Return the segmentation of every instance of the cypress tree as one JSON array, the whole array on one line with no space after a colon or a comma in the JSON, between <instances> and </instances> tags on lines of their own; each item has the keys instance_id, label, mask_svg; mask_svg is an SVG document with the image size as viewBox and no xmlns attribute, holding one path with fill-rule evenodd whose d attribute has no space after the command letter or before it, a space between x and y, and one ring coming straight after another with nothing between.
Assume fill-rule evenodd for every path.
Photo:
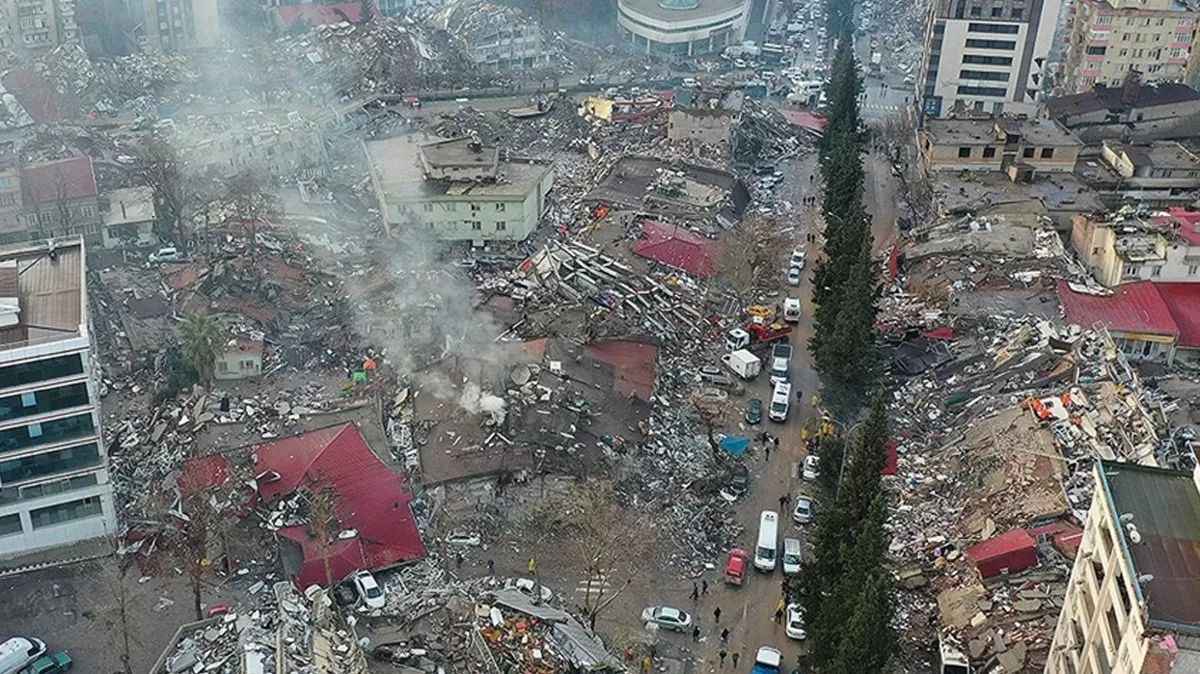
<instances>
[{"instance_id":1,"label":"cypress tree","mask_svg":"<svg viewBox=\"0 0 1200 674\"><path fill-rule=\"evenodd\" d=\"M867 229L860 240L857 258L843 281L831 330L815 341L818 349L813 356L823 376L827 403L837 418L851 418L859 408L877 376L879 356L877 349L875 323L879 290L875 282L874 263L870 255L872 237ZM829 314L824 313L821 318L828 324L816 326L828 330Z\"/></svg>"}]
</instances>

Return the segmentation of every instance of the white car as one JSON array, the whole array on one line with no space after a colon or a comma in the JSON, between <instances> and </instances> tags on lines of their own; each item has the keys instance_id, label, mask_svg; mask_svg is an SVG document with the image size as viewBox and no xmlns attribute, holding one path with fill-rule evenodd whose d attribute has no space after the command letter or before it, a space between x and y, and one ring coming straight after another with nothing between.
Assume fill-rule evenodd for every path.
<instances>
[{"instance_id":1,"label":"white car","mask_svg":"<svg viewBox=\"0 0 1200 674\"><path fill-rule=\"evenodd\" d=\"M797 640L805 640L807 635L803 625L803 617L799 604L788 604L786 611L786 634L789 638Z\"/></svg>"},{"instance_id":2,"label":"white car","mask_svg":"<svg viewBox=\"0 0 1200 674\"><path fill-rule=\"evenodd\" d=\"M175 247L165 247L149 254L148 261L152 263L167 262L177 262L184 258Z\"/></svg>"},{"instance_id":3,"label":"white car","mask_svg":"<svg viewBox=\"0 0 1200 674\"><path fill-rule=\"evenodd\" d=\"M811 454L804 459L802 476L805 480L815 480L820 476L819 467L819 456Z\"/></svg>"},{"instance_id":4,"label":"white car","mask_svg":"<svg viewBox=\"0 0 1200 674\"><path fill-rule=\"evenodd\" d=\"M535 580L527 578L510 579L506 584L507 588L517 590L531 598L535 598L535 589L539 586ZM542 602L549 602L553 596L553 592L548 588L543 585L538 593Z\"/></svg>"},{"instance_id":5,"label":"white car","mask_svg":"<svg viewBox=\"0 0 1200 674\"><path fill-rule=\"evenodd\" d=\"M792 253L789 264L789 267L803 270L806 262L806 251L799 249L795 249Z\"/></svg>"},{"instance_id":6,"label":"white car","mask_svg":"<svg viewBox=\"0 0 1200 674\"><path fill-rule=\"evenodd\" d=\"M358 592L366 608L377 609L384 607L385 603L385 597L384 592L370 572L364 570L356 572L353 577L354 585Z\"/></svg>"},{"instance_id":7,"label":"white car","mask_svg":"<svg viewBox=\"0 0 1200 674\"><path fill-rule=\"evenodd\" d=\"M653 624L663 629L669 629L683 632L692 626L692 617L682 610L665 606L647 607L642 613L642 623Z\"/></svg>"},{"instance_id":8,"label":"white car","mask_svg":"<svg viewBox=\"0 0 1200 674\"><path fill-rule=\"evenodd\" d=\"M795 267L790 267L787 273L787 283L792 286L798 286L801 284L802 276L802 269Z\"/></svg>"},{"instance_id":9,"label":"white car","mask_svg":"<svg viewBox=\"0 0 1200 674\"><path fill-rule=\"evenodd\" d=\"M812 521L813 513L813 503L811 499L807 497L798 497L794 506L792 514L793 522L797 524L805 524Z\"/></svg>"}]
</instances>

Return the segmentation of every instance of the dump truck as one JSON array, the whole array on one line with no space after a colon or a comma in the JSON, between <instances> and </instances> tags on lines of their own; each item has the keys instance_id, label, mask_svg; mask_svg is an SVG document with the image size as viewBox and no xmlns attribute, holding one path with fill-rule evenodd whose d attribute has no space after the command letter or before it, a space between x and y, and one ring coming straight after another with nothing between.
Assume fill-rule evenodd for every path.
<instances>
[{"instance_id":1,"label":"dump truck","mask_svg":"<svg viewBox=\"0 0 1200 674\"><path fill-rule=\"evenodd\" d=\"M734 328L727 333L726 344L727 351L735 351L753 346L770 344L782 340L787 340L793 330L793 326L780 322L775 322L769 324L751 321L740 328Z\"/></svg>"}]
</instances>

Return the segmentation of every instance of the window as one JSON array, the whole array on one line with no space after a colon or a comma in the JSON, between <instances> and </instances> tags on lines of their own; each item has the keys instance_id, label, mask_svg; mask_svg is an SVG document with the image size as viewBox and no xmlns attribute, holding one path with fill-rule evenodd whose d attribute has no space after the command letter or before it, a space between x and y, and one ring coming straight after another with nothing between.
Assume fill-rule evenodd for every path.
<instances>
[{"instance_id":1,"label":"window","mask_svg":"<svg viewBox=\"0 0 1200 674\"><path fill-rule=\"evenodd\" d=\"M98 484L97 474L82 475L51 482L20 488L20 495L21 499L33 499L60 494L87 488Z\"/></svg>"},{"instance_id":2,"label":"window","mask_svg":"<svg viewBox=\"0 0 1200 674\"><path fill-rule=\"evenodd\" d=\"M1126 277L1135 278L1139 276L1140 270L1139 266L1131 264L1128 264L1123 267L1123 276Z\"/></svg>"},{"instance_id":3,"label":"window","mask_svg":"<svg viewBox=\"0 0 1200 674\"><path fill-rule=\"evenodd\" d=\"M1104 55L1106 52L1106 46L1091 46L1086 49L1087 55Z\"/></svg>"},{"instance_id":4,"label":"window","mask_svg":"<svg viewBox=\"0 0 1200 674\"><path fill-rule=\"evenodd\" d=\"M1009 73L1005 72L986 71L974 70L963 70L959 72L961 79L985 80L990 81L1007 82L1009 78Z\"/></svg>"},{"instance_id":5,"label":"window","mask_svg":"<svg viewBox=\"0 0 1200 674\"><path fill-rule=\"evenodd\" d=\"M1200 265L1190 265L1187 270L1188 276L1195 276L1200 270Z\"/></svg>"},{"instance_id":6,"label":"window","mask_svg":"<svg viewBox=\"0 0 1200 674\"><path fill-rule=\"evenodd\" d=\"M993 7L991 10L991 17L1001 17L1003 12L1003 7Z\"/></svg>"},{"instance_id":7,"label":"window","mask_svg":"<svg viewBox=\"0 0 1200 674\"><path fill-rule=\"evenodd\" d=\"M1151 277L1157 277L1161 276L1162 266L1158 265L1151 268Z\"/></svg>"},{"instance_id":8,"label":"window","mask_svg":"<svg viewBox=\"0 0 1200 674\"><path fill-rule=\"evenodd\" d=\"M507 227L505 221L498 221L496 224L496 231L506 231Z\"/></svg>"},{"instance_id":9,"label":"window","mask_svg":"<svg viewBox=\"0 0 1200 674\"><path fill-rule=\"evenodd\" d=\"M471 204L470 205L470 210L473 212L477 212L481 209L479 204L473 204L475 203Z\"/></svg>"},{"instance_id":10,"label":"window","mask_svg":"<svg viewBox=\"0 0 1200 674\"><path fill-rule=\"evenodd\" d=\"M42 444L56 442L72 438L94 434L95 430L91 413L83 414L0 431L0 454Z\"/></svg>"},{"instance_id":11,"label":"window","mask_svg":"<svg viewBox=\"0 0 1200 674\"><path fill-rule=\"evenodd\" d=\"M431 203L425 203L424 202L423 207L424 212L432 212L434 209L434 205Z\"/></svg>"},{"instance_id":12,"label":"window","mask_svg":"<svg viewBox=\"0 0 1200 674\"><path fill-rule=\"evenodd\" d=\"M470 221L472 231L480 231L482 228L482 223L479 221Z\"/></svg>"},{"instance_id":13,"label":"window","mask_svg":"<svg viewBox=\"0 0 1200 674\"><path fill-rule=\"evenodd\" d=\"M500 202L495 204L495 210L498 212L505 212L506 208L506 203Z\"/></svg>"},{"instance_id":14,"label":"window","mask_svg":"<svg viewBox=\"0 0 1200 674\"><path fill-rule=\"evenodd\" d=\"M975 65L988 65L1011 66L1013 61L1012 57L1005 57L989 56L968 54L963 56L962 62L965 66L966 64Z\"/></svg>"},{"instance_id":15,"label":"window","mask_svg":"<svg viewBox=\"0 0 1200 674\"><path fill-rule=\"evenodd\" d=\"M5 536L22 533L22 528L19 514L13 514L0 517L0 536Z\"/></svg>"},{"instance_id":16,"label":"window","mask_svg":"<svg viewBox=\"0 0 1200 674\"><path fill-rule=\"evenodd\" d=\"M973 39L967 39L965 45L967 48L990 49L1006 50L1011 51L1015 49L1015 41L999 40Z\"/></svg>"},{"instance_id":17,"label":"window","mask_svg":"<svg viewBox=\"0 0 1200 674\"><path fill-rule=\"evenodd\" d=\"M1007 93L1005 88L985 87L980 87L961 85L957 87L957 93L961 95L997 97L1004 97ZM977 102L979 105L977 109L982 110L982 102Z\"/></svg>"},{"instance_id":18,"label":"window","mask_svg":"<svg viewBox=\"0 0 1200 674\"><path fill-rule=\"evenodd\" d=\"M971 147L958 147L958 158L969 158L971 155Z\"/></svg>"},{"instance_id":19,"label":"window","mask_svg":"<svg viewBox=\"0 0 1200 674\"><path fill-rule=\"evenodd\" d=\"M996 147L985 147L983 150L983 158L991 158L995 157L996 151Z\"/></svg>"},{"instance_id":20,"label":"window","mask_svg":"<svg viewBox=\"0 0 1200 674\"><path fill-rule=\"evenodd\" d=\"M1010 24L978 23L972 22L968 24L968 32L1016 35L1019 31L1019 26Z\"/></svg>"},{"instance_id":21,"label":"window","mask_svg":"<svg viewBox=\"0 0 1200 674\"><path fill-rule=\"evenodd\" d=\"M1019 20L1023 18L1023 9L1019 8L1013 8L1011 11L1011 18Z\"/></svg>"},{"instance_id":22,"label":"window","mask_svg":"<svg viewBox=\"0 0 1200 674\"><path fill-rule=\"evenodd\" d=\"M1049 159L1053 158L1054 152L1053 148L1042 148L1039 156L1043 159Z\"/></svg>"},{"instance_id":23,"label":"window","mask_svg":"<svg viewBox=\"0 0 1200 674\"><path fill-rule=\"evenodd\" d=\"M975 6L970 8L970 16L977 17L981 16L982 12L981 7Z\"/></svg>"},{"instance_id":24,"label":"window","mask_svg":"<svg viewBox=\"0 0 1200 674\"><path fill-rule=\"evenodd\" d=\"M30 511L30 517L33 528L38 529L101 514L102 510L99 497L89 497L76 501L68 502Z\"/></svg>"},{"instance_id":25,"label":"window","mask_svg":"<svg viewBox=\"0 0 1200 674\"><path fill-rule=\"evenodd\" d=\"M5 397L0 397L0 422L86 405L89 403L86 383L79 383L62 387Z\"/></svg>"},{"instance_id":26,"label":"window","mask_svg":"<svg viewBox=\"0 0 1200 674\"><path fill-rule=\"evenodd\" d=\"M1031 147L1027 147L1023 149L1023 158L1033 158L1035 155L1035 149Z\"/></svg>"}]
</instances>

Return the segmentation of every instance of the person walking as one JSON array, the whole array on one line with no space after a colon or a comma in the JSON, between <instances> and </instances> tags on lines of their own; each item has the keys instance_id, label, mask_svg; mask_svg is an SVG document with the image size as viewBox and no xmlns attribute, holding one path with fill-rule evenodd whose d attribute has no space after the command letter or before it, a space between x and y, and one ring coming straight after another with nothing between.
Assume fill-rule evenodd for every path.
<instances>
[{"instance_id":1,"label":"person walking","mask_svg":"<svg viewBox=\"0 0 1200 674\"><path fill-rule=\"evenodd\" d=\"M781 598L778 603L774 615L774 622L779 623L781 622L783 617L785 606L785 602L783 598Z\"/></svg>"},{"instance_id":2,"label":"person walking","mask_svg":"<svg viewBox=\"0 0 1200 674\"><path fill-rule=\"evenodd\" d=\"M768 462L770 461L770 455L771 445L769 441L764 443L765 461Z\"/></svg>"},{"instance_id":3,"label":"person walking","mask_svg":"<svg viewBox=\"0 0 1200 674\"><path fill-rule=\"evenodd\" d=\"M696 583L693 582L692 586L691 598L693 602L698 601L699 595L699 589Z\"/></svg>"},{"instance_id":4,"label":"person walking","mask_svg":"<svg viewBox=\"0 0 1200 674\"><path fill-rule=\"evenodd\" d=\"M719 606L714 609L713 614L715 623L720 625L720 620L721 610Z\"/></svg>"},{"instance_id":5,"label":"person walking","mask_svg":"<svg viewBox=\"0 0 1200 674\"><path fill-rule=\"evenodd\" d=\"M787 495L782 495L778 498L779 510L783 511L786 509Z\"/></svg>"},{"instance_id":6,"label":"person walking","mask_svg":"<svg viewBox=\"0 0 1200 674\"><path fill-rule=\"evenodd\" d=\"M708 589L708 584L706 579L701 579L701 595L707 595Z\"/></svg>"},{"instance_id":7,"label":"person walking","mask_svg":"<svg viewBox=\"0 0 1200 674\"><path fill-rule=\"evenodd\" d=\"M723 648L718 652L720 667L723 669L727 655L727 651Z\"/></svg>"},{"instance_id":8,"label":"person walking","mask_svg":"<svg viewBox=\"0 0 1200 674\"><path fill-rule=\"evenodd\" d=\"M487 562L489 576L495 576L495 564L494 560L490 559Z\"/></svg>"},{"instance_id":9,"label":"person walking","mask_svg":"<svg viewBox=\"0 0 1200 674\"><path fill-rule=\"evenodd\" d=\"M698 624L694 624L692 632L692 636L693 642L698 642L700 638L700 634L701 632Z\"/></svg>"},{"instance_id":10,"label":"person walking","mask_svg":"<svg viewBox=\"0 0 1200 674\"><path fill-rule=\"evenodd\" d=\"M722 644L727 644L728 641L729 631L727 627L722 629L720 636Z\"/></svg>"},{"instance_id":11,"label":"person walking","mask_svg":"<svg viewBox=\"0 0 1200 674\"><path fill-rule=\"evenodd\" d=\"M652 667L652 661L649 655L643 657L641 665L642 674L650 674Z\"/></svg>"},{"instance_id":12,"label":"person walking","mask_svg":"<svg viewBox=\"0 0 1200 674\"><path fill-rule=\"evenodd\" d=\"M734 651L731 655L733 669L737 669L740 657L740 653L738 651Z\"/></svg>"},{"instance_id":13,"label":"person walking","mask_svg":"<svg viewBox=\"0 0 1200 674\"><path fill-rule=\"evenodd\" d=\"M456 569L461 569L464 560L463 555L459 552L455 552L455 561Z\"/></svg>"}]
</instances>

